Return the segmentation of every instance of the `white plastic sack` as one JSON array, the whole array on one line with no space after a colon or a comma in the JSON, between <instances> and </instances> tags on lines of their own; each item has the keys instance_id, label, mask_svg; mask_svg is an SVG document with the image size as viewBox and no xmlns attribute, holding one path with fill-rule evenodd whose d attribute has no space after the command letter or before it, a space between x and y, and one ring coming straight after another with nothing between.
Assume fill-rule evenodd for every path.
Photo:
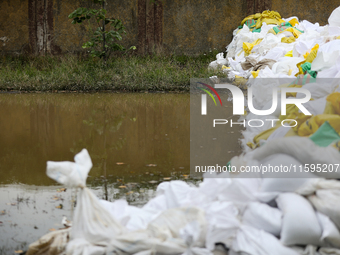
<instances>
[{"instance_id":1,"label":"white plastic sack","mask_svg":"<svg viewBox=\"0 0 340 255\"><path fill-rule=\"evenodd\" d=\"M331 146L327 147L320 147L316 145L313 141L306 137L285 137L269 141L263 146L254 151L253 158L260 161L263 159L271 155L280 153L289 155L293 157L303 164L326 164L336 166L340 161L340 154L336 149ZM316 172L315 170L314 174L320 177L337 179L340 178L340 171L326 172Z\"/></svg>"},{"instance_id":2,"label":"white plastic sack","mask_svg":"<svg viewBox=\"0 0 340 255\"><path fill-rule=\"evenodd\" d=\"M235 240L231 248L234 253L238 251L238 254L257 255L299 255L296 251L282 245L278 239L272 235L262 230L259 230L250 226L243 225L239 229Z\"/></svg>"},{"instance_id":3,"label":"white plastic sack","mask_svg":"<svg viewBox=\"0 0 340 255\"><path fill-rule=\"evenodd\" d=\"M236 234L240 226L240 222L238 218L239 210L234 206L232 202L224 202L216 201L211 204L210 208L206 211L206 217L209 221L207 234L206 237L206 241L205 246L210 250L214 249L216 243L223 243L227 247L231 247L232 243L236 236Z\"/></svg>"},{"instance_id":4,"label":"white plastic sack","mask_svg":"<svg viewBox=\"0 0 340 255\"><path fill-rule=\"evenodd\" d=\"M334 223L325 215L319 212L316 212L317 216L322 227L322 233L321 240L326 246L338 248L340 247L340 235L339 231L336 227Z\"/></svg>"},{"instance_id":5,"label":"white plastic sack","mask_svg":"<svg viewBox=\"0 0 340 255\"><path fill-rule=\"evenodd\" d=\"M283 219L281 235L281 242L285 245L306 245L308 244L319 245L322 232L322 230L316 215L313 208L309 202L303 197L293 193L281 193L276 200L279 209L283 212Z\"/></svg>"},{"instance_id":6,"label":"white plastic sack","mask_svg":"<svg viewBox=\"0 0 340 255\"><path fill-rule=\"evenodd\" d=\"M257 202L249 203L243 215L242 222L243 224L251 226L260 230L261 229L278 237L280 235L281 229L282 219L282 215L281 211L276 208L271 207L266 204Z\"/></svg>"},{"instance_id":7,"label":"white plastic sack","mask_svg":"<svg viewBox=\"0 0 340 255\"><path fill-rule=\"evenodd\" d=\"M215 69L215 70L222 67L222 65L227 65L228 63L228 62L224 57L224 53L218 53L216 56L216 58L217 60L210 63L208 67L208 68Z\"/></svg>"},{"instance_id":8,"label":"white plastic sack","mask_svg":"<svg viewBox=\"0 0 340 255\"><path fill-rule=\"evenodd\" d=\"M67 252L70 254L80 254L88 252L89 247L81 244L85 242L90 244L90 246L108 246L112 238L124 232L124 228L116 221L100 202L98 198L92 193L92 191L85 187L85 184L88 173L92 166L92 162L87 150L84 149L75 156L75 163L71 162L47 162L47 175L51 178L68 187L81 187L77 197L77 205L74 214L71 233L71 240L67 247Z\"/></svg>"},{"instance_id":9,"label":"white plastic sack","mask_svg":"<svg viewBox=\"0 0 340 255\"><path fill-rule=\"evenodd\" d=\"M331 26L335 26L340 27L340 7L339 7L334 10L333 11L330 16L328 20L329 25Z\"/></svg>"},{"instance_id":10,"label":"white plastic sack","mask_svg":"<svg viewBox=\"0 0 340 255\"><path fill-rule=\"evenodd\" d=\"M339 204L340 198L340 190L317 190L315 195L312 195L308 197L308 198L313 205L316 209L318 211L324 214L330 218L336 225L339 229L340 227L340 202Z\"/></svg>"}]
</instances>

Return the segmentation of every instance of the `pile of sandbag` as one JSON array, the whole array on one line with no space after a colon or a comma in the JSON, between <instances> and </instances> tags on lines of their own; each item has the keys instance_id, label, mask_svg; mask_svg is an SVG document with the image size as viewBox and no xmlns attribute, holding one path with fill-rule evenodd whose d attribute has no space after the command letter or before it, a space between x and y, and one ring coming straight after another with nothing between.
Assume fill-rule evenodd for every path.
<instances>
[{"instance_id":1,"label":"pile of sandbag","mask_svg":"<svg viewBox=\"0 0 340 255\"><path fill-rule=\"evenodd\" d=\"M287 107L287 116L280 116L280 108L272 114L272 118L287 118L297 120L299 126L288 128L278 126L246 127L242 141L245 153L231 160L230 165L238 168L245 167L295 167L295 172L286 172L216 173L206 173L202 182L196 187L182 181L163 182L157 188L157 196L140 208L131 206L124 200L118 200L112 203L100 200L86 186L86 178L92 166L91 158L85 149L75 156L75 162L47 162L47 175L61 184L79 189L76 208L71 228L50 233L31 245L27 254L188 254L216 254L217 247L223 247L222 252L232 255L282 255L340 255L340 180L340 155L339 151L340 131L340 93L337 79L340 74L340 7L331 14L327 27L305 21L299 21L297 17L282 19L279 13L268 11L245 18L239 28L234 31L234 39L227 49L227 60L221 53L210 67L223 69L230 78L241 77L249 81L248 85L253 87L254 105L258 109L270 109L272 87L303 86L311 92L313 100L304 105L313 115L305 116L295 107ZM262 79L260 78L293 78L293 82L284 85L282 80ZM267 116L256 116L250 113L245 118L270 118ZM304 171L306 165L316 168ZM328 83L319 79L332 78ZM291 97L302 97L298 92ZM325 165L328 171L321 171Z\"/></svg>"},{"instance_id":2,"label":"pile of sandbag","mask_svg":"<svg viewBox=\"0 0 340 255\"><path fill-rule=\"evenodd\" d=\"M75 156L75 162L47 162L47 175L65 186L79 188L76 209L74 213L72 227L50 233L31 245L27 254L140 254L213 254L218 244L222 246L228 254L252 254L256 255L269 254L295 255L300 254L340 254L340 207L339 203L340 191L340 181L328 180L321 174L312 178L248 178L233 178L228 172L221 175L214 174L205 179L198 187L190 185L183 181L162 182L157 188L157 195L141 208L128 205L125 200L118 200L112 203L98 199L85 185L87 175L92 165L89 153L85 149ZM311 163L320 159L324 162L340 162L340 155L335 149L331 148L321 154L321 150L304 153L300 151L303 146L317 146L307 138L299 138L293 145L294 151L288 149L292 144L286 138L278 147L272 142L253 151L252 164L263 164L277 162L272 156L279 157L280 162L307 162ZM340 178L340 172L331 177Z\"/></svg>"}]
</instances>

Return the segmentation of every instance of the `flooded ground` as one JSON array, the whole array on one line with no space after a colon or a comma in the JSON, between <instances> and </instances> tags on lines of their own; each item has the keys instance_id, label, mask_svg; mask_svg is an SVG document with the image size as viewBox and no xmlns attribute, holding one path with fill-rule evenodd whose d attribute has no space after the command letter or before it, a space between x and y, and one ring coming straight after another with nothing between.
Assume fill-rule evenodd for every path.
<instances>
[{"instance_id":1,"label":"flooded ground","mask_svg":"<svg viewBox=\"0 0 340 255\"><path fill-rule=\"evenodd\" d=\"M201 178L189 178L190 154L190 94L184 94L79 94L61 93L59 94L0 94L0 254L12 254L16 251L27 249L27 245L46 233L62 227L61 220L64 215L71 218L74 203L75 191L64 189L46 176L46 161L73 161L73 156L83 148L87 148L93 161L93 167L87 182L99 198L111 201L121 198L127 199L129 203L138 206L145 204L154 194L158 183L162 181L181 179L197 185ZM238 144L235 144L235 152L227 156L231 157L240 153Z\"/></svg>"}]
</instances>

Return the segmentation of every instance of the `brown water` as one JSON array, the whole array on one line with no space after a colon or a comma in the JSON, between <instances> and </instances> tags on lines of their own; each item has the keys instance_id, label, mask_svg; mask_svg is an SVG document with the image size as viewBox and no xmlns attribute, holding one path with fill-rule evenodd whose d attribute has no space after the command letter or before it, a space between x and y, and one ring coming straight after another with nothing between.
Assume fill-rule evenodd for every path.
<instances>
[{"instance_id":1,"label":"brown water","mask_svg":"<svg viewBox=\"0 0 340 255\"><path fill-rule=\"evenodd\" d=\"M139 206L145 203L153 196L158 183L165 180L182 179L196 184L201 180L189 178L190 152L190 94L113 94L109 93L89 94L79 94L61 93L59 94L0 94L0 254L12 254L14 250L27 249L27 245L46 233L52 228L58 229L63 215L71 218L73 207L71 201L76 192L69 190L60 192L60 186L45 175L46 161L73 161L73 156L83 148L87 148L93 161L93 167L87 182L99 198L112 201L118 198L125 198L132 204ZM239 150L235 149L237 155Z\"/></svg>"}]
</instances>

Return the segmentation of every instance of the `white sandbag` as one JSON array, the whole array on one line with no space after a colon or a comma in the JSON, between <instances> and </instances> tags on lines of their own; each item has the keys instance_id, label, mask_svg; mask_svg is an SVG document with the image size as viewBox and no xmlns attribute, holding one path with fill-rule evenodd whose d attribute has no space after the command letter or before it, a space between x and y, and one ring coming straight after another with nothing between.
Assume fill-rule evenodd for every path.
<instances>
[{"instance_id":1,"label":"white sandbag","mask_svg":"<svg viewBox=\"0 0 340 255\"><path fill-rule=\"evenodd\" d=\"M154 220L148 225L148 230L151 235L160 239L161 240L170 240L173 238L179 238L185 234L181 230L189 224L195 224L195 228L186 228L186 235L192 235L193 237L193 241L190 245L197 247L204 247L207 229L207 224L204 211L197 208L185 207L180 208L170 209L164 212L158 217ZM189 234L190 230L193 231Z\"/></svg>"},{"instance_id":2,"label":"white sandbag","mask_svg":"<svg viewBox=\"0 0 340 255\"><path fill-rule=\"evenodd\" d=\"M316 115L323 114L324 110L326 106L326 97L325 97L314 100L313 100L303 104L306 109L313 115Z\"/></svg>"},{"instance_id":3,"label":"white sandbag","mask_svg":"<svg viewBox=\"0 0 340 255\"><path fill-rule=\"evenodd\" d=\"M257 109L263 109L263 108L266 103L271 101L273 97L273 88L278 87L280 84L278 80L279 79L257 79L259 78L251 80L250 86L252 87L253 97L253 106ZM266 68L260 71L266 70L267 66ZM267 77L262 77L265 78Z\"/></svg>"},{"instance_id":4,"label":"white sandbag","mask_svg":"<svg viewBox=\"0 0 340 255\"><path fill-rule=\"evenodd\" d=\"M328 19L328 22L330 26L335 26L340 27L340 7L339 7L334 10L333 11Z\"/></svg>"},{"instance_id":5,"label":"white sandbag","mask_svg":"<svg viewBox=\"0 0 340 255\"><path fill-rule=\"evenodd\" d=\"M178 180L174 181L166 182L164 182L160 184L157 188L157 194L164 194L166 200L167 208L173 208L187 205L191 202L187 200L187 196L191 188L186 182Z\"/></svg>"},{"instance_id":6,"label":"white sandbag","mask_svg":"<svg viewBox=\"0 0 340 255\"><path fill-rule=\"evenodd\" d=\"M125 227L130 231L137 230L146 229L149 223L158 216L165 210L167 210L167 206L163 206L166 200L164 196L159 196L152 199L142 208L137 207L128 205L127 200L117 200L113 202L110 202L103 200L100 201L103 206L109 211L113 218L117 220L121 225Z\"/></svg>"},{"instance_id":7,"label":"white sandbag","mask_svg":"<svg viewBox=\"0 0 340 255\"><path fill-rule=\"evenodd\" d=\"M281 242L285 245L305 245L309 244L318 245L320 244L320 239L322 232L322 230L313 208L309 202L303 197L293 193L281 193L276 200L276 201L279 208L283 214L282 228L281 235Z\"/></svg>"},{"instance_id":8,"label":"white sandbag","mask_svg":"<svg viewBox=\"0 0 340 255\"><path fill-rule=\"evenodd\" d=\"M180 236L185 242L188 248L187 249L182 255L213 255L213 253L207 249L206 248L196 247L195 246L196 243L200 237L199 234L200 236L201 231L199 223L196 221L191 221L193 222L188 223L185 227L180 230Z\"/></svg>"},{"instance_id":9,"label":"white sandbag","mask_svg":"<svg viewBox=\"0 0 340 255\"><path fill-rule=\"evenodd\" d=\"M321 241L326 244L324 245L330 247L340 248L340 235L339 231L335 225L329 218L329 217L319 212L316 212L316 214L320 223L320 224L322 227L322 232Z\"/></svg>"},{"instance_id":10,"label":"white sandbag","mask_svg":"<svg viewBox=\"0 0 340 255\"><path fill-rule=\"evenodd\" d=\"M309 181L304 184L299 188L294 192L304 196L310 195L314 193L318 190L327 189L336 189L340 190L340 182L336 180L328 180L321 178L312 178L314 179L309 179Z\"/></svg>"},{"instance_id":11,"label":"white sandbag","mask_svg":"<svg viewBox=\"0 0 340 255\"><path fill-rule=\"evenodd\" d=\"M75 156L75 163L71 162L47 162L47 175L51 178L69 187L80 187L77 198L77 205L74 212L70 242L68 243L67 250L69 254L80 254L89 252L94 249L94 246L108 246L112 238L124 232L124 228L116 221L100 202L98 198L93 194L91 190L85 187L85 184L88 173L92 166L92 162L87 150L85 148ZM91 245L80 245L85 242Z\"/></svg>"},{"instance_id":12,"label":"white sandbag","mask_svg":"<svg viewBox=\"0 0 340 255\"><path fill-rule=\"evenodd\" d=\"M293 56L295 57L299 57L306 53L309 50L313 47L314 43L313 41L308 41L300 40L294 45L293 52Z\"/></svg>"},{"instance_id":13,"label":"white sandbag","mask_svg":"<svg viewBox=\"0 0 340 255\"><path fill-rule=\"evenodd\" d=\"M297 159L292 156L286 154L282 154L278 153L279 154L274 154L267 157L259 161L262 166L262 178L289 178L293 177L298 178L316 178L317 176L311 173L302 171L301 173L299 169L300 169L301 163ZM291 191L291 187L287 187L283 190L270 190L273 191L280 191L284 192ZM262 187L263 189L263 182Z\"/></svg>"},{"instance_id":14,"label":"white sandbag","mask_svg":"<svg viewBox=\"0 0 340 255\"><path fill-rule=\"evenodd\" d=\"M206 217L209 221L205 245L210 250L214 249L216 243L223 243L227 247L231 247L232 243L236 236L236 234L240 226L240 222L238 218L239 211L232 202L228 202L226 201L222 202L218 201L214 201L211 205L206 212Z\"/></svg>"},{"instance_id":15,"label":"white sandbag","mask_svg":"<svg viewBox=\"0 0 340 255\"><path fill-rule=\"evenodd\" d=\"M315 83L304 84L303 88L308 90L311 94L311 98L316 99L318 99L327 96L333 92L336 86L336 84L333 84L328 80L322 78L318 79L318 77ZM296 98L304 98L307 96L303 93L297 93Z\"/></svg>"},{"instance_id":16,"label":"white sandbag","mask_svg":"<svg viewBox=\"0 0 340 255\"><path fill-rule=\"evenodd\" d=\"M322 71L318 72L317 78L319 79L322 78L332 78L339 77L340 75L340 58L338 58L338 59L335 64L335 65L328 69L326 69ZM326 83L325 81L324 83Z\"/></svg>"},{"instance_id":17,"label":"white sandbag","mask_svg":"<svg viewBox=\"0 0 340 255\"><path fill-rule=\"evenodd\" d=\"M58 162L48 161L47 164L47 169L46 173L50 178L67 187L85 187L88 173L92 167L92 162L87 150L84 149L74 157L74 162L70 162L66 161L62 162Z\"/></svg>"},{"instance_id":18,"label":"white sandbag","mask_svg":"<svg viewBox=\"0 0 340 255\"><path fill-rule=\"evenodd\" d=\"M329 248L321 247L319 250L319 254L322 255L340 255L340 249L333 248Z\"/></svg>"},{"instance_id":19,"label":"white sandbag","mask_svg":"<svg viewBox=\"0 0 340 255\"><path fill-rule=\"evenodd\" d=\"M331 146L327 147L320 147L316 145L313 141L306 137L285 137L269 141L263 146L254 151L253 158L260 161L265 158L271 155L280 153L289 155L293 157L303 164L321 164L332 165L334 170L333 171L321 172L314 171L313 174L314 174L320 177L337 179L340 178L340 171L335 171L336 166L338 166L340 161L340 155L338 151ZM306 171L303 167L302 172L312 173L312 170Z\"/></svg>"},{"instance_id":20,"label":"white sandbag","mask_svg":"<svg viewBox=\"0 0 340 255\"><path fill-rule=\"evenodd\" d=\"M329 36L332 37L339 36L340 34L340 26L329 26L328 29Z\"/></svg>"},{"instance_id":21,"label":"white sandbag","mask_svg":"<svg viewBox=\"0 0 340 255\"><path fill-rule=\"evenodd\" d=\"M296 65L300 62L304 61L304 58L298 57L284 57L286 58L281 58L279 62L277 62L273 65L272 70L275 73L281 73L288 74L290 71L292 75L298 72L298 69Z\"/></svg>"},{"instance_id":22,"label":"white sandbag","mask_svg":"<svg viewBox=\"0 0 340 255\"><path fill-rule=\"evenodd\" d=\"M315 195L312 195L308 197L309 200L313 205L316 209L318 211L324 214L330 218L335 224L339 229L340 227L340 202L339 204L340 198L340 190L317 190Z\"/></svg>"},{"instance_id":23,"label":"white sandbag","mask_svg":"<svg viewBox=\"0 0 340 255\"><path fill-rule=\"evenodd\" d=\"M314 245L309 245L305 246L291 246L291 248L299 254L302 255L320 255L317 250L318 250L318 247Z\"/></svg>"},{"instance_id":24,"label":"white sandbag","mask_svg":"<svg viewBox=\"0 0 340 255\"><path fill-rule=\"evenodd\" d=\"M275 130L268 138L267 141L273 140L279 138L285 137L285 135L292 129L287 127L281 126Z\"/></svg>"},{"instance_id":25,"label":"white sandbag","mask_svg":"<svg viewBox=\"0 0 340 255\"><path fill-rule=\"evenodd\" d=\"M147 254L153 254L157 253L166 254L180 254L191 251L195 251L195 254L208 254L206 249L193 249L197 247L203 248L206 234L207 223L202 210L195 208L184 207L171 209L165 211L149 224L146 230L135 231L120 235L111 239L111 246L114 252L132 254L138 253L143 251Z\"/></svg>"},{"instance_id":26,"label":"white sandbag","mask_svg":"<svg viewBox=\"0 0 340 255\"><path fill-rule=\"evenodd\" d=\"M282 245L278 239L272 235L262 230L259 230L250 226L243 225L239 229L237 233L236 239L234 241L232 245L231 250L240 254L255 255L299 255L296 251Z\"/></svg>"},{"instance_id":27,"label":"white sandbag","mask_svg":"<svg viewBox=\"0 0 340 255\"><path fill-rule=\"evenodd\" d=\"M262 57L262 59L260 57L260 60L264 59L267 58L265 59L270 59L278 61L279 59L279 58L283 57L286 53L286 52L285 48L281 47L276 47L272 49L266 54L266 55Z\"/></svg>"},{"instance_id":28,"label":"white sandbag","mask_svg":"<svg viewBox=\"0 0 340 255\"><path fill-rule=\"evenodd\" d=\"M282 215L281 211L276 208L271 207L266 204L257 202L252 202L247 205L247 208L244 213L242 219L243 224L251 226L260 230L263 230L274 235L278 237L280 235L281 229L282 219Z\"/></svg>"},{"instance_id":29,"label":"white sandbag","mask_svg":"<svg viewBox=\"0 0 340 255\"><path fill-rule=\"evenodd\" d=\"M224 57L224 53L218 53L216 56L216 61L211 62L208 67L208 68L212 69L216 69L215 70L222 67L222 65L227 65L228 63L228 62Z\"/></svg>"},{"instance_id":30,"label":"white sandbag","mask_svg":"<svg viewBox=\"0 0 340 255\"><path fill-rule=\"evenodd\" d=\"M311 66L311 70L316 71L321 71L332 67L333 66L334 66L340 55L340 51L338 50L334 51L327 52L319 51L318 52L317 56L314 60ZM340 50L340 40L338 46Z\"/></svg>"}]
</instances>

